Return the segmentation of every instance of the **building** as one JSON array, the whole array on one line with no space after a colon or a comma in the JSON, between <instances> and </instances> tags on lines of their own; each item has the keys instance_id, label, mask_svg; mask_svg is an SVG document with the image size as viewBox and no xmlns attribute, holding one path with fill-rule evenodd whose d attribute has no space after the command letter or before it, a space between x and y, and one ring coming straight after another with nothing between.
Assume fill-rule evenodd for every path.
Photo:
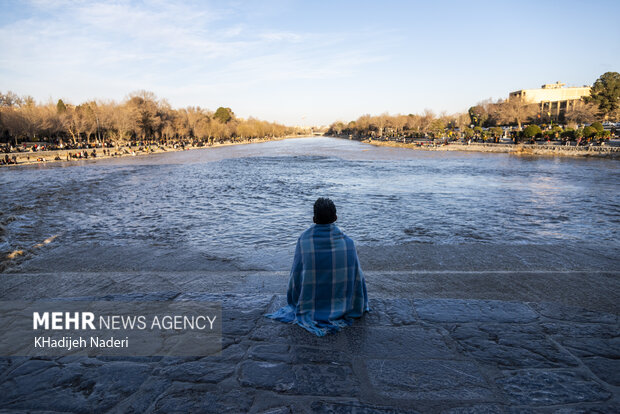
<instances>
[{"instance_id":1,"label":"building","mask_svg":"<svg viewBox=\"0 0 620 414\"><path fill-rule=\"evenodd\" d=\"M524 89L509 93L509 100L517 99L534 104L538 104L542 115L549 115L554 118L558 118L567 111L574 109L583 102L583 98L590 95L590 86L576 87L565 87L565 83L556 82L556 83L543 85L538 89Z\"/></svg>"}]
</instances>

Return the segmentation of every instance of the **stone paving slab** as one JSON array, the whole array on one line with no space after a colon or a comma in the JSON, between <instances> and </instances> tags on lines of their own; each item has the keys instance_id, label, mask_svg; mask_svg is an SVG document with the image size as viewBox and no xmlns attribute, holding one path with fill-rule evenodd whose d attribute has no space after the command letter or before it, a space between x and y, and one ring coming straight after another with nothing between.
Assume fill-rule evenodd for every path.
<instances>
[{"instance_id":1,"label":"stone paving slab","mask_svg":"<svg viewBox=\"0 0 620 414\"><path fill-rule=\"evenodd\" d=\"M528 370L521 370L508 372L496 382L508 396L509 402L521 405L537 406L542 405L556 405L577 403L587 401L603 401L611 398L611 392L606 389L593 378L575 371L561 370L548 371Z\"/></svg>"},{"instance_id":2,"label":"stone paving slab","mask_svg":"<svg viewBox=\"0 0 620 414\"><path fill-rule=\"evenodd\" d=\"M491 300L380 298L371 298L372 312L337 334L319 338L294 325L284 324L262 316L285 303L285 296L271 294L191 293L179 294L169 291L106 295L105 300L162 299L220 301L222 305L223 349L220 355L204 357L94 357L0 358L0 412L103 412L308 413L611 413L620 412L620 326L617 315L554 304Z\"/></svg>"},{"instance_id":3,"label":"stone paving slab","mask_svg":"<svg viewBox=\"0 0 620 414\"><path fill-rule=\"evenodd\" d=\"M380 396L393 400L412 401L439 400L444 402L478 400L495 401L491 388L476 365L473 361L433 360L422 360L418 361L404 360L367 359L365 362L370 381L376 393Z\"/></svg>"},{"instance_id":4,"label":"stone paving slab","mask_svg":"<svg viewBox=\"0 0 620 414\"><path fill-rule=\"evenodd\" d=\"M481 363L502 369L537 368L550 368L573 367L579 365L578 359L562 348L544 334L541 328L535 325L507 324L482 324L476 323L472 324L454 326L450 331L450 335L458 344L460 350L466 355L474 358Z\"/></svg>"},{"instance_id":5,"label":"stone paving slab","mask_svg":"<svg viewBox=\"0 0 620 414\"><path fill-rule=\"evenodd\" d=\"M509 302L493 300L437 299L418 299L414 301L417 313L422 320L433 322L491 322L524 323L535 321L539 316L535 311L524 303L516 302Z\"/></svg>"},{"instance_id":6,"label":"stone paving slab","mask_svg":"<svg viewBox=\"0 0 620 414\"><path fill-rule=\"evenodd\" d=\"M377 358L406 360L435 359L460 359L459 354L449 346L449 339L443 336L437 328L427 326L414 325L405 327L354 327L342 332L346 339L346 346L350 353L357 355L372 356Z\"/></svg>"}]
</instances>

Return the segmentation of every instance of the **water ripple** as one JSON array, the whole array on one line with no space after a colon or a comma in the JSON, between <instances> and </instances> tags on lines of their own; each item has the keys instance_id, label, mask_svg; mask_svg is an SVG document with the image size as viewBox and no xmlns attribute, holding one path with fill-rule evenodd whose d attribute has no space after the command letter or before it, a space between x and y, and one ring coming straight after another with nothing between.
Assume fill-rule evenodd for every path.
<instances>
[{"instance_id":1,"label":"water ripple","mask_svg":"<svg viewBox=\"0 0 620 414\"><path fill-rule=\"evenodd\" d=\"M612 241L616 239L620 212L618 161L569 159L531 159L500 154L480 154L449 152L425 152L371 147L357 142L324 138L315 138L224 148L179 152L148 157L105 160L87 163L67 163L41 168L12 168L2 170L2 215L0 219L0 253L4 256L62 232L63 236L49 246L95 243L112 246L134 245L148 256L155 250L199 249L206 260L230 261L234 258L252 255L257 246L289 250L300 232L311 223L313 200L319 196L329 196L337 203L340 226L360 244L401 244L415 242L441 244L469 243L519 243L541 244L561 242ZM78 258L87 262L98 260L96 256ZM46 254L48 246L42 246L35 254Z\"/></svg>"}]
</instances>

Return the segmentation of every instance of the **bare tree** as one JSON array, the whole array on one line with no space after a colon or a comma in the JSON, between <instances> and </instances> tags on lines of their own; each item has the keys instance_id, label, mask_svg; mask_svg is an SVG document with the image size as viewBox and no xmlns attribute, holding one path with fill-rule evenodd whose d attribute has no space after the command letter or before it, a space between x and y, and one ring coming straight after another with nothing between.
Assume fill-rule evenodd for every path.
<instances>
[{"instance_id":1,"label":"bare tree","mask_svg":"<svg viewBox=\"0 0 620 414\"><path fill-rule=\"evenodd\" d=\"M160 100L150 91L137 91L128 96L124 102L120 104L112 101L88 101L76 106L64 103L61 99L55 104L51 101L43 105L37 104L32 97L20 97L11 92L0 93L0 138L14 140L16 145L22 139L37 139L50 140L56 137L61 145L68 136L75 145L84 137L89 144L95 134L98 142L108 139L113 141L118 145L134 137L138 137L154 142L161 142L173 137L208 139L212 142L214 138L220 141L256 137L281 136L293 130L282 125L252 119L244 120L236 117L230 108L220 108L220 112L228 115L224 121L214 119L214 112L198 107L192 107L176 110L164 99Z\"/></svg>"},{"instance_id":2,"label":"bare tree","mask_svg":"<svg viewBox=\"0 0 620 414\"><path fill-rule=\"evenodd\" d=\"M397 136L403 132L404 128L408 121L407 116L401 115L397 115L392 118L391 122Z\"/></svg>"},{"instance_id":3,"label":"bare tree","mask_svg":"<svg viewBox=\"0 0 620 414\"><path fill-rule=\"evenodd\" d=\"M591 123L597 120L599 117L598 112L599 114L598 106L594 103L583 103L576 105L572 110L565 112L565 119L570 123L580 124L587 123Z\"/></svg>"},{"instance_id":4,"label":"bare tree","mask_svg":"<svg viewBox=\"0 0 620 414\"><path fill-rule=\"evenodd\" d=\"M12 107L3 107L0 116L2 119L2 123L4 127L8 132L11 137L13 137L15 146L18 146L19 139L23 139L27 136L28 128L27 121L17 109Z\"/></svg>"},{"instance_id":5,"label":"bare tree","mask_svg":"<svg viewBox=\"0 0 620 414\"><path fill-rule=\"evenodd\" d=\"M117 146L122 143L128 140L136 127L136 122L130 107L129 109L126 104L124 105L115 106L112 115L112 121L114 126L115 134L114 136Z\"/></svg>"},{"instance_id":6,"label":"bare tree","mask_svg":"<svg viewBox=\"0 0 620 414\"><path fill-rule=\"evenodd\" d=\"M62 144L62 138L64 130L59 114L58 115L57 105L50 101L45 105L39 108L40 113L41 125L41 130L40 132L50 138L54 136L58 137L60 143Z\"/></svg>"},{"instance_id":7,"label":"bare tree","mask_svg":"<svg viewBox=\"0 0 620 414\"><path fill-rule=\"evenodd\" d=\"M155 133L161 130L162 122L161 114L156 95L152 92L142 90L131 93L126 104L131 113L132 117L135 121L134 125L136 134L143 139L148 139L153 137Z\"/></svg>"},{"instance_id":8,"label":"bare tree","mask_svg":"<svg viewBox=\"0 0 620 414\"><path fill-rule=\"evenodd\" d=\"M33 141L37 139L36 135L40 132L41 128L42 119L40 110L36 103L32 97L27 97L23 100L23 104L18 108L26 124L25 127L27 137Z\"/></svg>"},{"instance_id":9,"label":"bare tree","mask_svg":"<svg viewBox=\"0 0 620 414\"><path fill-rule=\"evenodd\" d=\"M82 113L78 108L71 105L67 104L65 112L61 114L61 121L63 126L66 131L71 137L73 145L79 141L82 130Z\"/></svg>"},{"instance_id":10,"label":"bare tree","mask_svg":"<svg viewBox=\"0 0 620 414\"><path fill-rule=\"evenodd\" d=\"M425 109L424 113L420 118L420 131L424 133L430 132L429 131L431 124L435 118L435 115L433 111L429 109Z\"/></svg>"},{"instance_id":11,"label":"bare tree","mask_svg":"<svg viewBox=\"0 0 620 414\"><path fill-rule=\"evenodd\" d=\"M494 114L497 118L498 122L505 125L515 123L517 124L518 130L522 130L522 124L527 121L538 113L538 106L519 99L511 99L503 101L496 104Z\"/></svg>"}]
</instances>

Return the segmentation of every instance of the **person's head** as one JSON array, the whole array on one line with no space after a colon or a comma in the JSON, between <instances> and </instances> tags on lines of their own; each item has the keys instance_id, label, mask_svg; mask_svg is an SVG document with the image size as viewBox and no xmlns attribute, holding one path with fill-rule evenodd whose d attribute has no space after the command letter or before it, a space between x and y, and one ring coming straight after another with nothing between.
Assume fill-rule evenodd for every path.
<instances>
[{"instance_id":1,"label":"person's head","mask_svg":"<svg viewBox=\"0 0 620 414\"><path fill-rule=\"evenodd\" d=\"M331 224L337 220L336 209L335 204L328 198L322 198L318 198L314 204L314 215L313 219L314 223L319 224Z\"/></svg>"}]
</instances>

